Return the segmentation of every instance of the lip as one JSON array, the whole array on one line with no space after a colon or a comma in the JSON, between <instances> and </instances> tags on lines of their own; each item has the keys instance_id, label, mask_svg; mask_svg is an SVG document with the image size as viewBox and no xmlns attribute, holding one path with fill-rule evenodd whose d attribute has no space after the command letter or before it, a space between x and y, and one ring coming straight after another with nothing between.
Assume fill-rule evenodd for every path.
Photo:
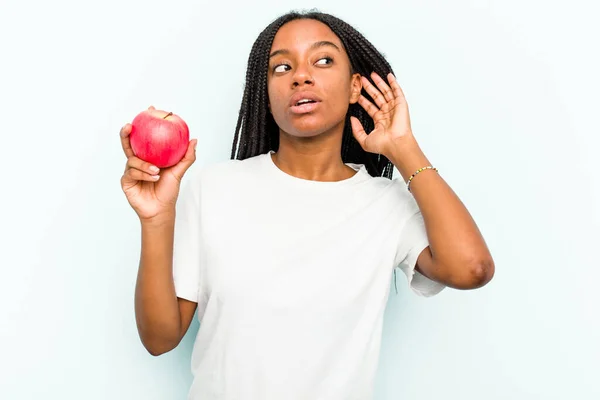
<instances>
[{"instance_id":1,"label":"lip","mask_svg":"<svg viewBox=\"0 0 600 400\"><path fill-rule=\"evenodd\" d=\"M308 105L310 105L314 106L318 103L322 101L321 98L314 93L312 92L304 91L302 92L298 92L294 94L291 98L289 103L289 107L299 109ZM312 103L299 106L296 106L296 103L303 99L308 99L316 102L316 103Z\"/></svg>"},{"instance_id":2,"label":"lip","mask_svg":"<svg viewBox=\"0 0 600 400\"><path fill-rule=\"evenodd\" d=\"M290 107L291 112L294 114L304 114L309 113L313 111L319 106L320 102L314 102L316 103L311 103L303 104L298 106L294 106Z\"/></svg>"}]
</instances>

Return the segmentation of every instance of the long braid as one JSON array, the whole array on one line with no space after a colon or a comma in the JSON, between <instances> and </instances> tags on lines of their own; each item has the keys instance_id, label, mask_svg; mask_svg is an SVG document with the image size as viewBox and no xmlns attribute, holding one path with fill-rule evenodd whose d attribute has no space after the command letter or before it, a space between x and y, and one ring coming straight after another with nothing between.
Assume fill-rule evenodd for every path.
<instances>
[{"instance_id":1,"label":"long braid","mask_svg":"<svg viewBox=\"0 0 600 400\"><path fill-rule=\"evenodd\" d=\"M233 142L231 155L232 159L246 159L273 150L277 151L279 144L279 129L268 109L268 100L267 79L270 50L277 31L286 23L298 19L314 19L327 25L340 39L347 52L352 68L352 73L358 73L371 81L370 74L374 71L383 78L393 70L380 52L360 33L349 24L329 14L312 11L307 13L291 12L280 17L269 24L259 35L253 45L248 59L245 86ZM370 132L374 127L374 121L359 104L350 104L345 120L342 142L342 162L365 164L368 172L371 176L382 176L391 179L393 172L393 164L383 155L365 152L353 136L349 116L355 116L362 124L366 132ZM372 101L371 97L363 88L362 95Z\"/></svg>"}]
</instances>

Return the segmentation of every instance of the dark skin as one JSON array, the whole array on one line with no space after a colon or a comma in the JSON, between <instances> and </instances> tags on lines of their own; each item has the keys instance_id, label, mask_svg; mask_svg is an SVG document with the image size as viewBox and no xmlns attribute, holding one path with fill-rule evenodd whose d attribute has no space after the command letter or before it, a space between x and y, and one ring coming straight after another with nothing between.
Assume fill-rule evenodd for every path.
<instances>
[{"instance_id":1,"label":"dark skin","mask_svg":"<svg viewBox=\"0 0 600 400\"><path fill-rule=\"evenodd\" d=\"M367 134L357 119L351 119L353 134L365 151L384 155L394 164L406 182L416 170L431 164L420 148L413 134L407 105L403 92L392 74L388 75L387 82L375 73L371 76L376 86L358 74L351 74L350 61L337 35L326 24L310 19L290 21L279 29L272 45L268 76L269 108L280 130L280 148L271 158L282 171L299 178L322 181L337 181L351 177L356 172L342 162L341 149L345 116L350 104L359 103L375 121L375 129ZM487 284L494 274L494 263L482 236L468 211L457 196L437 172L425 171L411 182L412 193L423 215L430 244L418 257L416 268L420 273L447 286L459 289L474 289ZM310 92L318 96L321 100L313 111L303 114L292 113L289 99L297 92ZM363 86L374 100L375 105L360 94Z\"/></svg>"},{"instance_id":2,"label":"dark skin","mask_svg":"<svg viewBox=\"0 0 600 400\"><path fill-rule=\"evenodd\" d=\"M272 56L269 63L268 80L269 108L280 130L280 144L277 153L272 156L275 164L286 173L304 179L323 181L336 181L348 178L356 172L342 162L341 150L344 120L349 104L358 102L362 86L360 74L350 74L350 61L339 38L326 25L314 20L294 20L281 27L274 39L271 50ZM315 112L299 115L290 112L289 101L294 92L309 91L319 96L321 100Z\"/></svg>"},{"instance_id":3,"label":"dark skin","mask_svg":"<svg viewBox=\"0 0 600 400\"><path fill-rule=\"evenodd\" d=\"M375 121L375 129L367 134L357 119L351 119L353 135L365 151L386 156L398 169L405 181L419 168L430 164L413 136L406 102L401 89L391 73L385 80L375 74L371 75L377 87L358 74L351 74L350 62L340 40L326 25L314 20L295 20L281 27L274 39L268 75L269 108L280 129L280 147L272 159L282 171L302 179L325 181L337 181L349 178L356 172L342 162L341 149L345 116L350 104L359 103ZM176 296L172 278L173 240L175 217L175 205L181 180L186 171L195 161L195 139L190 142L186 155L177 165L161 170L134 156L129 139L132 125L126 124L121 130L121 143L128 162L120 182L128 201L141 220L142 246L135 297L136 320L141 340L152 355L159 355L176 347L187 331L198 304ZM485 285L494 275L494 263L482 237L469 213L460 200L438 173L427 171L420 173L411 185L411 191L423 215L430 244L418 257L416 270L432 279L454 288L471 289ZM321 100L313 111L303 114L293 113L289 105L291 97L300 91L311 92ZM360 94L363 86L374 100L375 105Z\"/></svg>"}]
</instances>

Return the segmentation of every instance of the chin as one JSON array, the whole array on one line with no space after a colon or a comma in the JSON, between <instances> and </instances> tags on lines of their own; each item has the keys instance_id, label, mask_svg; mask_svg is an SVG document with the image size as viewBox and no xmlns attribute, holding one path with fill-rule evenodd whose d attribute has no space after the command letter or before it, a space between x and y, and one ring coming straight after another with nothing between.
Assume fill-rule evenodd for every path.
<instances>
[{"instance_id":1,"label":"chin","mask_svg":"<svg viewBox=\"0 0 600 400\"><path fill-rule=\"evenodd\" d=\"M321 134L325 131L321 128L315 128L311 129L293 129L289 131L285 131L291 136L302 138L307 138L319 136Z\"/></svg>"},{"instance_id":2,"label":"chin","mask_svg":"<svg viewBox=\"0 0 600 400\"><path fill-rule=\"evenodd\" d=\"M323 121L313 117L304 116L303 118L297 119L294 121L285 121L287 122L282 130L290 136L302 138L308 138L317 136L329 131L341 123L343 124L343 120L339 122Z\"/></svg>"}]
</instances>

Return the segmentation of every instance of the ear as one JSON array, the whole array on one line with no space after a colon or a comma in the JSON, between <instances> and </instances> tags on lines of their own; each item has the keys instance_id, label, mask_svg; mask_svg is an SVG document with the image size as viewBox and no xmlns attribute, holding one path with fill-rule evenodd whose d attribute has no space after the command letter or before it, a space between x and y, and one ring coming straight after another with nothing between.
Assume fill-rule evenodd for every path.
<instances>
[{"instance_id":1,"label":"ear","mask_svg":"<svg viewBox=\"0 0 600 400\"><path fill-rule=\"evenodd\" d=\"M356 73L352 75L351 82L351 93L349 101L350 104L355 104L358 100L361 94L362 88L361 75L357 73Z\"/></svg>"}]
</instances>

